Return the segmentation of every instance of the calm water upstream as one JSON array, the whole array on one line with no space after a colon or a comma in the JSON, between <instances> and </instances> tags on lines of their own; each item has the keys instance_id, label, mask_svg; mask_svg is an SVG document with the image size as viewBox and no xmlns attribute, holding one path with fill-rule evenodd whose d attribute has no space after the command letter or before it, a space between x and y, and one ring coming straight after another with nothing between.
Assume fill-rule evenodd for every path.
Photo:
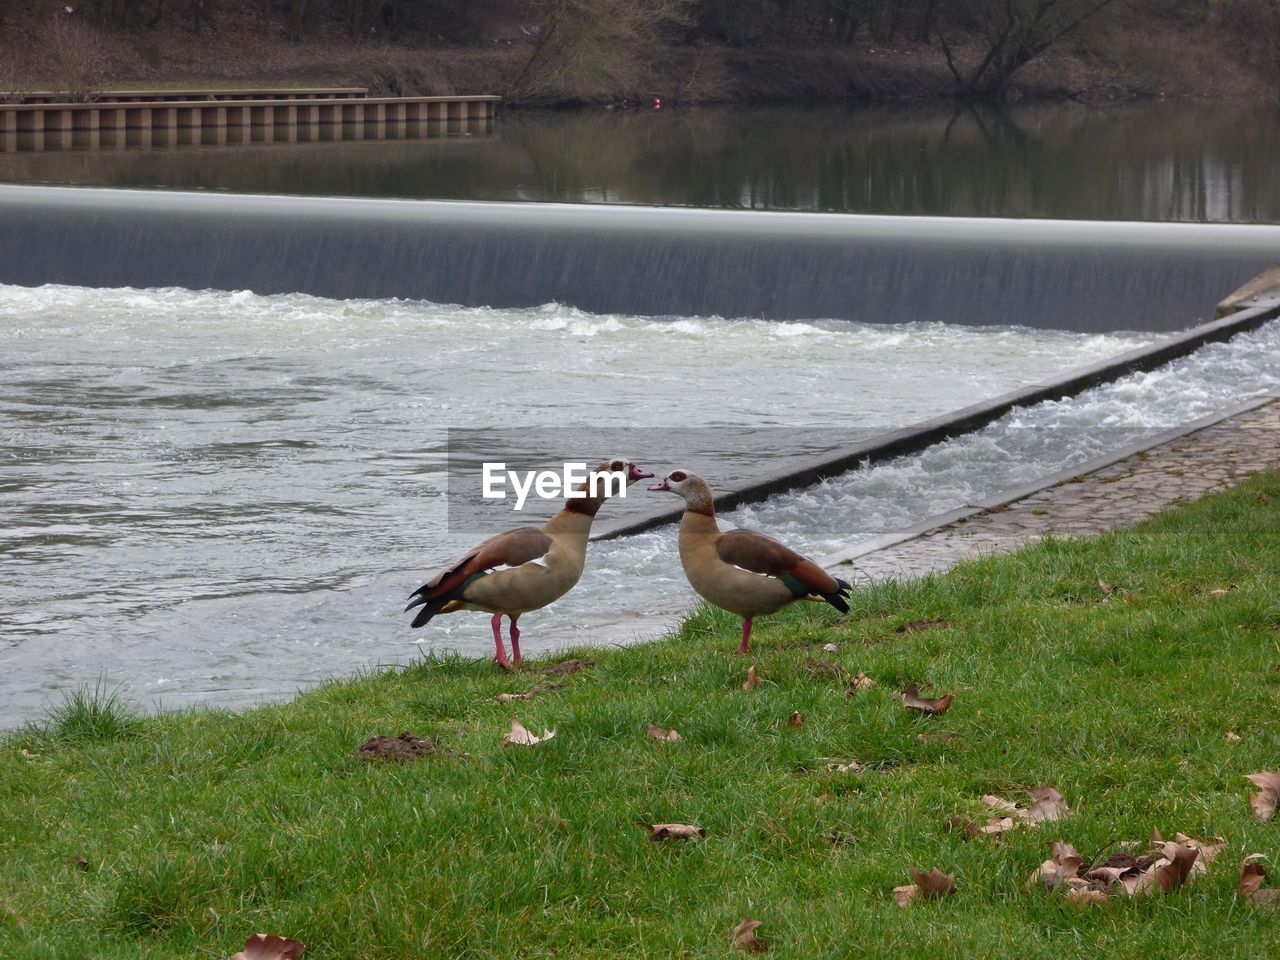
<instances>
[{"instance_id":1,"label":"calm water upstream","mask_svg":"<svg viewBox=\"0 0 1280 960\"><path fill-rule=\"evenodd\" d=\"M1150 338L1122 330L1096 336L1034 329L589 315L553 304L529 310L487 310L398 301L341 301L233 292L6 287L0 273L0 681L0 725L34 716L62 691L103 678L149 705L247 704L379 662L404 662L423 646L489 655L488 620L477 614L441 618L414 633L399 608L425 572L473 540L445 530L445 429L574 426L584 415L617 429L700 425L704 458L737 472L741 435L761 427L822 427L839 435L903 425L1137 346ZM733 110L504 116L492 138L81 153L0 154L0 180L346 195L653 203L898 213L1280 222L1280 122L1267 111L1162 107L1091 112L1057 106L1000 115L938 111ZM1092 457L1112 446L1280 386L1280 332L1273 326L1165 369L1014 415L980 433L725 518L777 532L818 554ZM582 584L559 604L523 619L528 650L651 637L689 602L670 530L594 545ZM612 517L649 506L653 494L605 508ZM806 436L779 441L777 455L808 449Z\"/></svg>"},{"instance_id":2,"label":"calm water upstream","mask_svg":"<svg viewBox=\"0 0 1280 960\"><path fill-rule=\"evenodd\" d=\"M383 142L333 142L0 154L0 181L181 188L318 195L626 203L907 214L1153 220L1280 222L1280 109L1273 104L1155 104L1091 110L1074 104L1025 107L1006 112L938 107L842 108L755 108L557 113L510 112L498 117L491 135Z\"/></svg>"}]
</instances>

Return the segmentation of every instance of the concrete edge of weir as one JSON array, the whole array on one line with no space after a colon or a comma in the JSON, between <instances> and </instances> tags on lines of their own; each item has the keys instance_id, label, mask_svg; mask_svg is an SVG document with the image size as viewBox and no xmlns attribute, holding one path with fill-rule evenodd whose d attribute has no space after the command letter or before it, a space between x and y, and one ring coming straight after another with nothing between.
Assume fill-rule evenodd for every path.
<instances>
[{"instance_id":1,"label":"concrete edge of weir","mask_svg":"<svg viewBox=\"0 0 1280 960\"><path fill-rule=\"evenodd\" d=\"M851 547L817 558L818 563L827 568L846 565L864 556L913 540L938 529L988 512L995 511L1040 492L1067 483L1073 482L1133 456L1159 447L1280 400L1280 391L1270 391L1243 402L1123 446L1085 463L1038 479L1022 486L1007 489L959 508L929 517L902 529L885 533L859 542Z\"/></svg>"},{"instance_id":2,"label":"concrete edge of weir","mask_svg":"<svg viewBox=\"0 0 1280 960\"><path fill-rule=\"evenodd\" d=\"M1075 395L1091 387L1109 383L1133 373L1151 370L1191 353L1202 346L1257 329L1280 316L1280 290L1272 290L1243 309L1093 365L1069 371L1060 378L1031 385L901 429L880 434L851 448L766 476L740 487L717 492L716 503L719 510L728 510L791 490L802 488L856 469L915 453L950 438L983 428L1016 408ZM1138 446L1095 463L1076 468L1055 479L1038 480L1031 488L1000 494L988 502L923 521L930 528L1020 497L1171 439L1256 406L1261 401L1256 400L1244 406L1141 442ZM592 541L609 540L654 529L679 521L682 507L652 511L640 516L601 524ZM918 535L920 531L891 535L893 540L878 543L872 550ZM840 553L838 561L851 555Z\"/></svg>"}]
</instances>

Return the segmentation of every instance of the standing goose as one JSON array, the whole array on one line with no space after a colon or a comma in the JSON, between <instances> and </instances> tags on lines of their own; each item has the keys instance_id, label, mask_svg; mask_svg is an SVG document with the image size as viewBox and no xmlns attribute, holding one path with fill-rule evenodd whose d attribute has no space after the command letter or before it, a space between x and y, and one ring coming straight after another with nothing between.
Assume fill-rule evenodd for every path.
<instances>
[{"instance_id":1,"label":"standing goose","mask_svg":"<svg viewBox=\"0 0 1280 960\"><path fill-rule=\"evenodd\" d=\"M679 549L682 565L692 588L708 602L743 618L742 640L737 653L747 653L753 617L776 612L800 599L825 601L844 614L850 610L846 601L851 584L828 574L818 564L768 536L742 529L720 532L715 518L713 495L707 483L697 475L677 469L649 489L653 491L669 491L682 497L686 504L679 528Z\"/></svg>"},{"instance_id":2,"label":"standing goose","mask_svg":"<svg viewBox=\"0 0 1280 960\"><path fill-rule=\"evenodd\" d=\"M621 459L600 463L566 501L564 507L540 528L526 526L489 538L440 571L412 594L405 611L421 606L411 624L413 628L424 627L435 615L463 610L479 610L493 614L491 621L496 650L495 662L505 670L513 669L502 644L501 617L510 616L510 638L515 666L521 664L517 619L521 614L545 607L569 591L578 581L584 569L587 542L594 517L611 492L609 483L591 484L591 474L624 473L627 485L655 475Z\"/></svg>"}]
</instances>

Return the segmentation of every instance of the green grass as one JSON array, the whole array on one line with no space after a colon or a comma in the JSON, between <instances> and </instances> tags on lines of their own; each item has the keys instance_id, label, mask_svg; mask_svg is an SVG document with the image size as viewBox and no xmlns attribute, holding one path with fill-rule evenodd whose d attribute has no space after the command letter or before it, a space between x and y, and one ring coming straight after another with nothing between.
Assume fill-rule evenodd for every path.
<instances>
[{"instance_id":1,"label":"green grass","mask_svg":"<svg viewBox=\"0 0 1280 960\"><path fill-rule=\"evenodd\" d=\"M319 687L289 703L242 713L198 711L106 723L88 701L0 742L0 957L226 958L255 930L295 936L308 943L307 958L731 956L730 929L745 916L756 917L775 957L1041 957L1158 956L1250 959L1276 951L1278 915L1238 901L1235 874L1246 852L1280 857L1280 824L1252 820L1244 774L1280 766L1280 476L1270 475L1127 532L1088 542L1051 541L1013 556L968 563L947 576L855 592L853 614L838 620L815 605L758 624L751 658L736 658L737 623L703 609L662 644L588 653L598 664L530 703L497 704L492 696L537 682L498 675L490 664L445 658ZM1056 838L1071 841L1088 857L1118 839L1144 840L1156 829L1230 841L1206 876L1180 892L1079 911L1024 884ZM1076 812L1070 819L988 841L967 841L943 828L948 815L981 813L979 796L1044 784L1059 787ZM470 754L395 766L361 762L353 752L366 737L406 729ZM959 892L951 899L899 909L890 895L915 866L955 873ZM892 693L914 679L958 694L948 713L932 718L908 712ZM872 675L877 686L848 700L840 680L805 669L810 656ZM696 822L709 832L705 841L653 843L638 822ZM499 747L513 712L531 729L557 728L557 738L529 749ZM839 776L821 770L826 758L856 758L873 769ZM677 727L684 741L665 745L644 737L647 722ZM899 635L896 624L938 616L953 626ZM1133 592L1131 601L1104 598L1098 578ZM952 730L964 739L919 743L919 733ZM751 663L764 681L754 692L739 689ZM795 709L806 717L798 730L784 724Z\"/></svg>"}]
</instances>

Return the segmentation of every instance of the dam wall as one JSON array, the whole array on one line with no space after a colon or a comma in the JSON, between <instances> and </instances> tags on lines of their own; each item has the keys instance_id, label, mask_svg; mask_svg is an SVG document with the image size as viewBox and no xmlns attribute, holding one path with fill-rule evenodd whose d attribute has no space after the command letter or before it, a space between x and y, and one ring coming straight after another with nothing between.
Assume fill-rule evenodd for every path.
<instances>
[{"instance_id":1,"label":"dam wall","mask_svg":"<svg viewBox=\"0 0 1280 960\"><path fill-rule=\"evenodd\" d=\"M1018 325L1079 331L1175 331L1211 318L1221 297L1280 259L1280 226L904 217L588 205L448 202L235 195L136 190L0 185L0 283L247 290L262 294L299 292L330 298L399 298L514 309L556 302L591 312L662 316L709 315L783 320L840 319L873 323L944 322L971 325Z\"/></svg>"}]
</instances>

